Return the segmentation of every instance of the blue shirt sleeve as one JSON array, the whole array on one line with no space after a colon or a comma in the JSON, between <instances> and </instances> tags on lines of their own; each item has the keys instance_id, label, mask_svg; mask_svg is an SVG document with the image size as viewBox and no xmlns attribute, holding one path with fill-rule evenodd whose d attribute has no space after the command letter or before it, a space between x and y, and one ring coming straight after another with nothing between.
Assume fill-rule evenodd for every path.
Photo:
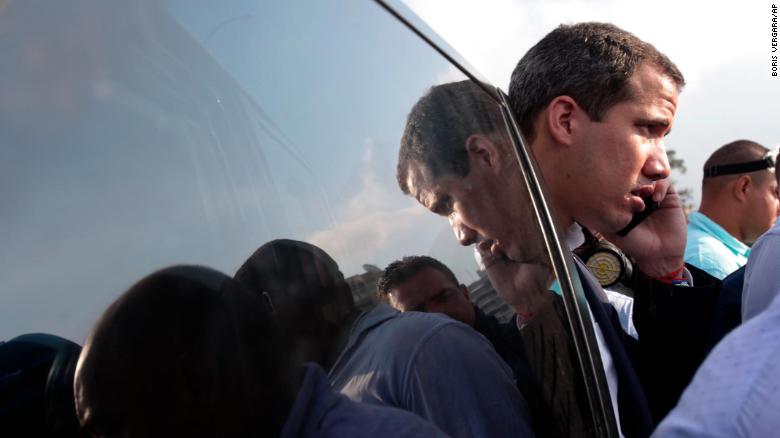
<instances>
[{"instance_id":1,"label":"blue shirt sleeve","mask_svg":"<svg viewBox=\"0 0 780 438\"><path fill-rule=\"evenodd\" d=\"M742 320L746 321L768 308L773 299L780 290L780 269L778 269L778 260L780 260L780 231L776 226L757 241L752 250L746 267L742 299Z\"/></svg>"}]
</instances>

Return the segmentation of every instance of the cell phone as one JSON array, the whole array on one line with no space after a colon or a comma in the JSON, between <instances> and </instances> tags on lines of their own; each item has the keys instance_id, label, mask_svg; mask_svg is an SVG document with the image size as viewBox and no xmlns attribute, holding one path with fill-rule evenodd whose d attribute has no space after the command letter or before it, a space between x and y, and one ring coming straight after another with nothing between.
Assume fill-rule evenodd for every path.
<instances>
[{"instance_id":1,"label":"cell phone","mask_svg":"<svg viewBox=\"0 0 780 438\"><path fill-rule=\"evenodd\" d=\"M643 221L659 208L660 204L652 201L652 196L646 196L642 198L644 202L645 206L644 210L640 212L634 214L632 219L628 225L616 233L619 236L624 237L632 230Z\"/></svg>"}]
</instances>

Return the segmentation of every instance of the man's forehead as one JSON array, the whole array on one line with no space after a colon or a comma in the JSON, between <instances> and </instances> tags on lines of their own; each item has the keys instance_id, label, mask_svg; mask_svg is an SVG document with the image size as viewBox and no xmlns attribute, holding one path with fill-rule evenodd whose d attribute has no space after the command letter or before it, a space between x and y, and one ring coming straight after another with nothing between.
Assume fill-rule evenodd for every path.
<instances>
[{"instance_id":1,"label":"man's forehead","mask_svg":"<svg viewBox=\"0 0 780 438\"><path fill-rule=\"evenodd\" d=\"M632 76L629 78L628 85L631 89L633 96L632 100L643 102L657 103L669 110L673 116L676 110L680 91L678 86L670 76L662 71L657 67L648 63L644 63L637 67Z\"/></svg>"},{"instance_id":2,"label":"man's forehead","mask_svg":"<svg viewBox=\"0 0 780 438\"><path fill-rule=\"evenodd\" d=\"M437 185L430 170L425 166L417 164L413 164L409 166L406 183L410 195L416 199L421 204L427 208L434 204L436 199L440 196Z\"/></svg>"},{"instance_id":3,"label":"man's forehead","mask_svg":"<svg viewBox=\"0 0 780 438\"><path fill-rule=\"evenodd\" d=\"M407 311L419 308L429 297L418 288L412 288L407 284L401 284L388 290L388 297L392 306Z\"/></svg>"},{"instance_id":4,"label":"man's forehead","mask_svg":"<svg viewBox=\"0 0 780 438\"><path fill-rule=\"evenodd\" d=\"M440 270L430 266L426 266L413 274L396 286L390 289L390 294L424 297L439 292L442 288L457 287L458 285L452 281L449 277Z\"/></svg>"}]
</instances>

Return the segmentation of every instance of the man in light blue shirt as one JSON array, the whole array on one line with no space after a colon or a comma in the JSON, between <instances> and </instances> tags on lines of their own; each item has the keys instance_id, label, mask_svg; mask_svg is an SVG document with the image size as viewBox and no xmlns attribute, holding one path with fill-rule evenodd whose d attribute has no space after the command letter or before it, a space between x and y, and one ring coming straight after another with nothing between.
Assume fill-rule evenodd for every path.
<instances>
[{"instance_id":1,"label":"man in light blue shirt","mask_svg":"<svg viewBox=\"0 0 780 438\"><path fill-rule=\"evenodd\" d=\"M775 158L768 154L769 150L757 143L746 140L738 140L723 146L714 152L705 163L702 187L702 199L699 211L691 213L689 219L687 243L685 253L685 261L720 279L746 264L750 253L750 244L773 225L778 212L777 182L774 176Z\"/></svg>"},{"instance_id":2,"label":"man in light blue shirt","mask_svg":"<svg viewBox=\"0 0 780 438\"><path fill-rule=\"evenodd\" d=\"M703 270L721 280L731 273L746 264L751 248L736 238L706 215L699 211L694 211L689 214L688 234L685 255L685 261Z\"/></svg>"},{"instance_id":3,"label":"man in light blue shirt","mask_svg":"<svg viewBox=\"0 0 780 438\"><path fill-rule=\"evenodd\" d=\"M736 329L723 339L716 347L702 365L676 407L663 421L654 433L654 437L757 437L777 436L780 431L780 416L777 411L780 404L780 375L777 371L777 365L780 361L780 299L775 298L768 309Z\"/></svg>"}]
</instances>

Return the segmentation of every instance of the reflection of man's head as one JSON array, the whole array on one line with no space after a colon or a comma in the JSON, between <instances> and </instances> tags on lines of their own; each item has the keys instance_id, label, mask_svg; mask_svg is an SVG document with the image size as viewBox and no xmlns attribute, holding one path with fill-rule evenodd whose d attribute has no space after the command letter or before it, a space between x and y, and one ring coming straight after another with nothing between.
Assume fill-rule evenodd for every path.
<instances>
[{"instance_id":1,"label":"reflection of man's head","mask_svg":"<svg viewBox=\"0 0 780 438\"><path fill-rule=\"evenodd\" d=\"M464 81L434 87L416 103L410 112L401 142L397 170L398 183L403 192L412 196L432 212L447 217L459 242L464 245L475 243L480 235L495 241L494 249L516 260L527 261L540 259L543 251L528 194L511 144L506 135L506 128L497 102L474 82Z\"/></svg>"},{"instance_id":2,"label":"reflection of man's head","mask_svg":"<svg viewBox=\"0 0 780 438\"><path fill-rule=\"evenodd\" d=\"M278 239L262 245L239 269L234 278L256 293L261 295L270 303L277 321L283 329L297 340L314 344L310 348L321 351L314 356L310 350L303 359L317 362L328 368L327 360L333 352L341 325L347 316L356 310L351 291L336 263L324 250L305 242L283 239Z\"/></svg>"},{"instance_id":3,"label":"reflection of man's head","mask_svg":"<svg viewBox=\"0 0 780 438\"><path fill-rule=\"evenodd\" d=\"M290 366L286 345L278 335L266 305L258 295L250 292L223 274L202 267L177 267L160 271L140 281L108 308L96 325L86 343L78 363L74 385L77 410L82 424L93 436L250 436L279 433L292 397ZM257 415L263 415L264 421L257 423Z\"/></svg>"},{"instance_id":4,"label":"reflection of man's head","mask_svg":"<svg viewBox=\"0 0 780 438\"><path fill-rule=\"evenodd\" d=\"M378 281L377 290L379 297L400 311L416 311L446 314L452 318L473 326L475 315L474 309L469 297L468 290L465 285L459 284L453 272L445 265L432 257L424 256L408 256L391 263L386 267Z\"/></svg>"}]
</instances>

